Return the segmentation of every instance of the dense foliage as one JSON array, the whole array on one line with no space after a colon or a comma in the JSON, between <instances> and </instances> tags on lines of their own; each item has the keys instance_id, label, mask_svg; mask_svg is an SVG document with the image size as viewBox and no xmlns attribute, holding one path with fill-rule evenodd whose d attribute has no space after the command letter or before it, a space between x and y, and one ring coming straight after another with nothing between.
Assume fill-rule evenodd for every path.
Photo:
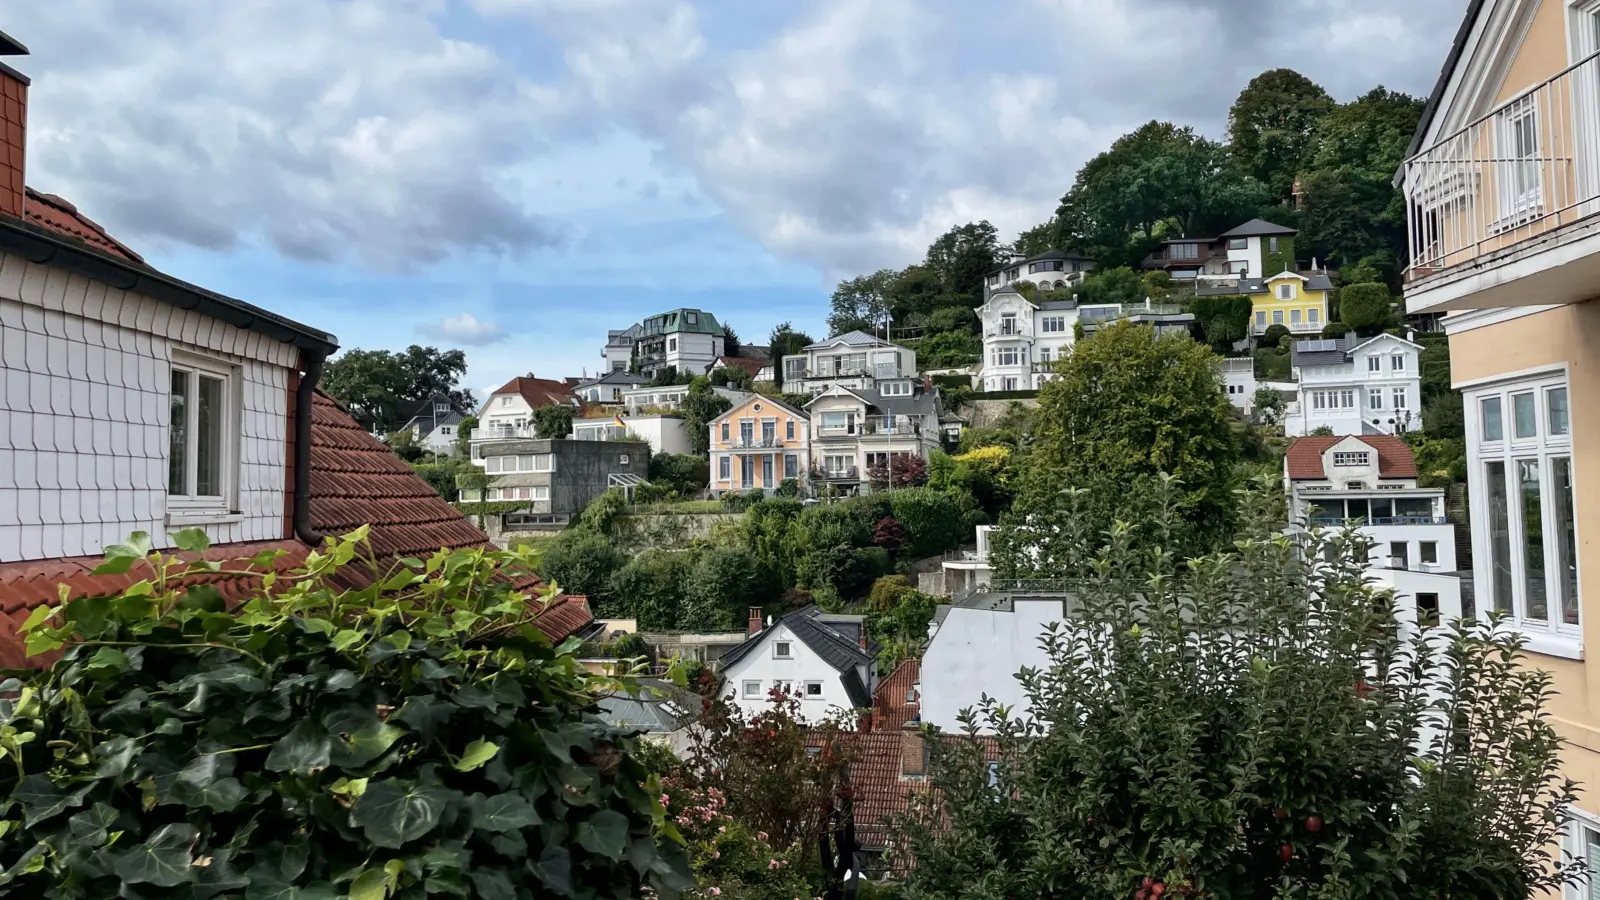
<instances>
[{"instance_id":1,"label":"dense foliage","mask_svg":"<svg viewBox=\"0 0 1600 900\"><path fill-rule=\"evenodd\" d=\"M181 587L185 572L270 572L273 552L231 563L183 562L152 552L144 534L109 548L101 572L117 574L148 558L154 575L111 597L81 599L35 611L26 624L30 651L65 650L58 663L5 683L0 709L0 745L5 752L1 895L22 898L270 898L274 900L381 900L385 897L637 897L643 888L669 894L687 885L687 868L646 771L633 756L635 739L599 720L590 681L567 648L555 649L530 623L539 603L512 589L508 578L523 566L518 556L464 549L410 562L361 591L336 591L326 576L371 554L362 529L309 556L304 569L280 577L243 575L265 585L232 611L214 586ZM182 550L204 550L205 535L193 530L177 536Z\"/></svg>"},{"instance_id":2,"label":"dense foliage","mask_svg":"<svg viewBox=\"0 0 1600 900\"><path fill-rule=\"evenodd\" d=\"M466 359L463 351L413 345L402 351L348 349L328 362L320 382L322 389L345 406L368 431L387 433L401 427L423 402L437 396L448 397L457 408L467 409L476 407L471 391L458 387L466 372Z\"/></svg>"},{"instance_id":3,"label":"dense foliage","mask_svg":"<svg viewBox=\"0 0 1600 900\"><path fill-rule=\"evenodd\" d=\"M682 497L693 497L704 491L709 481L709 465L706 457L693 454L660 453L652 456L649 465L649 478L650 482Z\"/></svg>"},{"instance_id":4,"label":"dense foliage","mask_svg":"<svg viewBox=\"0 0 1600 900\"><path fill-rule=\"evenodd\" d=\"M557 404L553 404L533 410L531 416L537 437L544 439L554 439L565 438L571 435L574 416L574 409L570 406Z\"/></svg>"},{"instance_id":5,"label":"dense foliage","mask_svg":"<svg viewBox=\"0 0 1600 900\"><path fill-rule=\"evenodd\" d=\"M1202 330L1206 340L1215 352L1222 354L1231 352L1234 344L1250 336L1253 301L1249 296L1211 296L1195 297L1190 308ZM1271 346L1274 342L1270 333L1265 335L1262 343Z\"/></svg>"},{"instance_id":6,"label":"dense foliage","mask_svg":"<svg viewBox=\"0 0 1600 900\"><path fill-rule=\"evenodd\" d=\"M707 378L699 377L689 382L689 390L680 405L679 410L683 418L683 430L691 446L690 454L703 457L708 455L710 446L710 423L731 408L732 402L727 398L715 392Z\"/></svg>"},{"instance_id":7,"label":"dense foliage","mask_svg":"<svg viewBox=\"0 0 1600 900\"><path fill-rule=\"evenodd\" d=\"M1518 641L1481 622L1430 629L1423 644L1398 613L1394 595L1366 580L1369 541L1353 532L1297 541L1282 534L1281 503L1258 492L1246 498L1245 527L1230 553L1183 563L1167 549L1179 520L1157 519L1157 540L1144 542L1120 525L1100 552L1088 518L1064 516L1062 572L1075 572L1070 623L1046 636L1049 667L1019 674L1028 700L1025 710L986 705L963 715L966 729L995 735L933 744L931 793L915 795L912 814L903 822L904 850L915 861L906 896L926 898L1278 898L1510 898L1556 890L1577 871L1556 849L1574 787L1558 773L1560 740L1549 719L1550 676L1519 661Z\"/></svg>"}]
</instances>

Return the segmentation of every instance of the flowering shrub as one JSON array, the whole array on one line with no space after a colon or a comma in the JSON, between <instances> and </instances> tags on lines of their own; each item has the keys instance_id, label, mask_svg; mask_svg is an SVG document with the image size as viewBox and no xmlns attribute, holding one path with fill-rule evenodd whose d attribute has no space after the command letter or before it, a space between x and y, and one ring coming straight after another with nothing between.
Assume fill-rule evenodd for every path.
<instances>
[{"instance_id":1,"label":"flowering shrub","mask_svg":"<svg viewBox=\"0 0 1600 900\"><path fill-rule=\"evenodd\" d=\"M666 779L660 801L687 844L692 869L701 887L687 896L736 900L773 900L808 897L812 894L801 865L804 854L799 846L783 851L774 850L766 833L753 830L728 815L726 798L718 788L695 788L680 779Z\"/></svg>"}]
</instances>

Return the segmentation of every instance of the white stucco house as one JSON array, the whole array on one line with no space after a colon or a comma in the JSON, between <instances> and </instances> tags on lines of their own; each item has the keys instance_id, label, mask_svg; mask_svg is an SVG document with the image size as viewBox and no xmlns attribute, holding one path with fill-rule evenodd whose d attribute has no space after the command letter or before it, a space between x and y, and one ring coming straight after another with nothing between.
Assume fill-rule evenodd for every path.
<instances>
[{"instance_id":1,"label":"white stucco house","mask_svg":"<svg viewBox=\"0 0 1600 900\"><path fill-rule=\"evenodd\" d=\"M1393 434L1421 430L1421 346L1408 339L1384 333L1364 340L1351 333L1342 338L1295 341L1291 353L1291 369L1299 387L1298 408L1284 420L1288 436L1304 436L1325 425L1336 435Z\"/></svg>"},{"instance_id":2,"label":"white stucco house","mask_svg":"<svg viewBox=\"0 0 1600 900\"><path fill-rule=\"evenodd\" d=\"M987 273L985 281L985 299L1004 288L1019 282L1029 282L1041 291L1064 290L1080 282L1086 274L1094 270L1096 263L1092 257L1058 250L1051 250L1032 257L1015 254L1003 265Z\"/></svg>"},{"instance_id":3,"label":"white stucco house","mask_svg":"<svg viewBox=\"0 0 1600 900\"><path fill-rule=\"evenodd\" d=\"M938 390L916 382L889 382L875 389L853 389L838 385L827 388L805 407L810 419L810 456L818 470L814 479L848 492L871 484L874 473L893 466L894 457L905 454L927 460L940 445L942 431ZM904 391L894 389L903 383Z\"/></svg>"},{"instance_id":4,"label":"white stucco house","mask_svg":"<svg viewBox=\"0 0 1600 900\"><path fill-rule=\"evenodd\" d=\"M977 378L980 387L985 391L1034 390L1048 377L1051 366L1070 350L1079 318L1079 306L1075 300L1046 300L1035 303L1024 296L1010 284L990 293L985 303L976 310L981 323L983 338L982 368Z\"/></svg>"},{"instance_id":5,"label":"white stucco house","mask_svg":"<svg viewBox=\"0 0 1600 900\"><path fill-rule=\"evenodd\" d=\"M645 376L628 372L624 369L616 369L580 382L571 389L584 402L590 404L615 404L620 402L623 392L646 385L649 380Z\"/></svg>"},{"instance_id":6,"label":"white stucco house","mask_svg":"<svg viewBox=\"0 0 1600 900\"><path fill-rule=\"evenodd\" d=\"M959 733L964 727L957 718L962 709L977 708L985 695L1013 708L1012 717L1026 716L1030 707L1016 675L1023 667L1047 668L1050 661L1039 640L1052 624L1066 621L1066 600L1061 594L1041 595L984 592L973 594L937 608L923 656L918 689L921 720L946 732Z\"/></svg>"},{"instance_id":7,"label":"white stucco house","mask_svg":"<svg viewBox=\"0 0 1600 900\"><path fill-rule=\"evenodd\" d=\"M770 708L769 692L781 689L800 699L802 718L815 722L840 711L871 710L876 683L874 651L865 633L865 617L828 613L813 605L789 613L775 620L763 620L760 608L751 608L746 640L720 659L724 689L748 719Z\"/></svg>"},{"instance_id":8,"label":"white stucco house","mask_svg":"<svg viewBox=\"0 0 1600 900\"><path fill-rule=\"evenodd\" d=\"M911 383L918 375L915 351L862 331L851 331L808 345L802 353L783 357L783 393L816 395L835 385L856 389L871 389L883 383Z\"/></svg>"},{"instance_id":9,"label":"white stucco house","mask_svg":"<svg viewBox=\"0 0 1600 900\"><path fill-rule=\"evenodd\" d=\"M412 440L426 451L443 456L453 455L457 447L458 429L468 415L445 396L435 396L421 404L412 417L399 431L410 433Z\"/></svg>"}]
</instances>

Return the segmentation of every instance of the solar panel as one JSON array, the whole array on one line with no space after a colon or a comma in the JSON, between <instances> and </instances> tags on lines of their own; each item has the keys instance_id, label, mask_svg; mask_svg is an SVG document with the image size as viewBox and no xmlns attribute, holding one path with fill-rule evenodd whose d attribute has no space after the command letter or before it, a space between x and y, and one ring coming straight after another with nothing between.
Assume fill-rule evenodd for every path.
<instances>
[{"instance_id":1,"label":"solar panel","mask_svg":"<svg viewBox=\"0 0 1600 900\"><path fill-rule=\"evenodd\" d=\"M1338 341L1335 339L1316 339L1318 340L1301 341L1297 343L1298 348L1303 352L1310 352L1333 351L1338 349Z\"/></svg>"}]
</instances>

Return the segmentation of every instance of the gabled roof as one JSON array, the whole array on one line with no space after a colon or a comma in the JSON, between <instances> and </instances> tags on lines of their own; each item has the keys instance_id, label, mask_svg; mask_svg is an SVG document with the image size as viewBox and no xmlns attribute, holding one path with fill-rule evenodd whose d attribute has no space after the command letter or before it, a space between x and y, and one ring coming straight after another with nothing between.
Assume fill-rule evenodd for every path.
<instances>
[{"instance_id":1,"label":"gabled roof","mask_svg":"<svg viewBox=\"0 0 1600 900\"><path fill-rule=\"evenodd\" d=\"M871 666L873 659L870 650L862 650L859 644L863 617L828 614L813 604L785 615L722 656L720 663L724 672L764 644L779 625L784 626L839 674L854 708L868 708L872 707L872 698L853 670L858 666Z\"/></svg>"},{"instance_id":2,"label":"gabled roof","mask_svg":"<svg viewBox=\"0 0 1600 900\"><path fill-rule=\"evenodd\" d=\"M1331 291L1333 287L1330 278L1324 273L1314 273L1309 275L1291 272L1286 272L1263 278L1251 277L1222 281L1212 281L1203 286L1197 286L1195 293L1199 296L1223 296L1246 295L1270 292L1270 284L1275 281L1282 280L1286 274L1304 282L1304 291Z\"/></svg>"},{"instance_id":3,"label":"gabled roof","mask_svg":"<svg viewBox=\"0 0 1600 900\"><path fill-rule=\"evenodd\" d=\"M642 375L619 369L608 372L603 375L578 382L573 389L578 389L603 384L625 384L639 386L648 384L651 379Z\"/></svg>"},{"instance_id":4,"label":"gabled roof","mask_svg":"<svg viewBox=\"0 0 1600 900\"><path fill-rule=\"evenodd\" d=\"M839 396L848 395L869 406L873 405L873 398L876 392L865 389L854 389L837 384L829 386L826 390L814 396L806 405L807 409L819 400Z\"/></svg>"},{"instance_id":5,"label":"gabled roof","mask_svg":"<svg viewBox=\"0 0 1600 900\"><path fill-rule=\"evenodd\" d=\"M741 369L747 372L754 378L762 368L770 364L770 359L762 359L756 358L723 356L718 358L713 368L721 367L733 369Z\"/></svg>"},{"instance_id":6,"label":"gabled roof","mask_svg":"<svg viewBox=\"0 0 1600 900\"><path fill-rule=\"evenodd\" d=\"M519 394L533 410L552 405L578 405L578 399L569 386L561 381L537 378L530 375L514 378L493 393L491 397L506 394Z\"/></svg>"},{"instance_id":7,"label":"gabled roof","mask_svg":"<svg viewBox=\"0 0 1600 900\"><path fill-rule=\"evenodd\" d=\"M1389 435L1333 436L1320 435L1300 438L1290 445L1286 453L1286 466L1290 480L1328 480L1322 462L1322 456L1329 448L1346 441L1357 441L1370 447L1378 456L1380 477L1400 479L1416 478L1418 474L1415 458L1410 448L1401 438Z\"/></svg>"},{"instance_id":8,"label":"gabled roof","mask_svg":"<svg viewBox=\"0 0 1600 900\"><path fill-rule=\"evenodd\" d=\"M1293 341L1291 349L1291 367L1337 366L1347 363L1349 351L1359 342L1354 333L1351 332L1340 338L1320 338Z\"/></svg>"},{"instance_id":9,"label":"gabled roof","mask_svg":"<svg viewBox=\"0 0 1600 900\"><path fill-rule=\"evenodd\" d=\"M1394 341L1411 347L1420 351L1425 348L1414 342L1396 335L1386 333L1382 333L1361 341L1351 347L1348 353L1352 353L1372 343L1386 339Z\"/></svg>"},{"instance_id":10,"label":"gabled roof","mask_svg":"<svg viewBox=\"0 0 1600 900\"><path fill-rule=\"evenodd\" d=\"M859 330L854 330L808 345L804 350L823 349L841 345L852 346L899 346L874 335L868 334Z\"/></svg>"},{"instance_id":11,"label":"gabled roof","mask_svg":"<svg viewBox=\"0 0 1600 900\"><path fill-rule=\"evenodd\" d=\"M769 403L778 408L783 410L800 419L806 419L809 415L803 410L795 407L783 400L760 394L749 394L743 398L733 403L727 411L712 420L712 424L729 417L738 412L753 401L765 404ZM720 393L722 389L716 389ZM744 393L742 392L729 392L733 393Z\"/></svg>"},{"instance_id":12,"label":"gabled roof","mask_svg":"<svg viewBox=\"0 0 1600 900\"><path fill-rule=\"evenodd\" d=\"M423 437L430 435L439 427L456 425L465 420L468 416L452 408L451 410L441 415L433 415L432 413L415 415L402 426L402 430L410 428L414 425L421 425L425 428L421 433Z\"/></svg>"},{"instance_id":13,"label":"gabled roof","mask_svg":"<svg viewBox=\"0 0 1600 900\"><path fill-rule=\"evenodd\" d=\"M1221 238L1250 237L1254 236L1291 235L1298 234L1297 230L1256 218L1245 223L1220 235Z\"/></svg>"}]
</instances>

